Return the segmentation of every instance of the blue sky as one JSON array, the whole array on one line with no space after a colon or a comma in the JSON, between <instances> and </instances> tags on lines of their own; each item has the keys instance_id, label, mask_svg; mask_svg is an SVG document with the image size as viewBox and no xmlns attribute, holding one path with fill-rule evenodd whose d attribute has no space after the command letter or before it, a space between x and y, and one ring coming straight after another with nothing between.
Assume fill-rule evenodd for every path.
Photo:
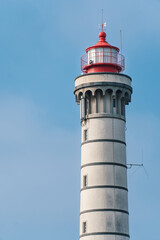
<instances>
[{"instance_id":1,"label":"blue sky","mask_svg":"<svg viewBox=\"0 0 160 240\"><path fill-rule=\"evenodd\" d=\"M107 23L107 40L112 44L119 47L119 32L122 28L123 38L123 53L126 58L126 68L125 73L132 77L132 85L134 90L131 104L127 109L127 158L130 163L143 163L147 173L141 167L128 170L130 220L130 229L131 239L160 240L157 231L159 227L160 209L159 201L160 197L159 176L160 163L159 159L160 123L159 88L160 50L159 46L160 38L160 27L159 22L160 0L133 0L115 0L111 1L103 0L60 1L50 0L0 0L0 240L33 240L74 239L78 239L79 229L79 198L80 176L80 134L79 109L74 100L73 90L74 86L74 78L80 74L80 56L84 53L86 48L96 43L98 39L98 25L101 20L101 9L104 8L104 19Z\"/></svg>"}]
</instances>

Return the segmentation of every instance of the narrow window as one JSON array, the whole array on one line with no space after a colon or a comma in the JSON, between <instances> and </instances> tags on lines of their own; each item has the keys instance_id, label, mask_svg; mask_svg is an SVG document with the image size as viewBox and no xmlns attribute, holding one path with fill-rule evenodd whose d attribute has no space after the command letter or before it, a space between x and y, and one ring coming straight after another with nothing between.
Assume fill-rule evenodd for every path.
<instances>
[{"instance_id":1,"label":"narrow window","mask_svg":"<svg viewBox=\"0 0 160 240\"><path fill-rule=\"evenodd\" d=\"M113 99L113 108L117 107L116 106L116 101L117 100Z\"/></svg>"},{"instance_id":2,"label":"narrow window","mask_svg":"<svg viewBox=\"0 0 160 240\"><path fill-rule=\"evenodd\" d=\"M121 100L121 115L124 116L125 116L125 102L123 97Z\"/></svg>"},{"instance_id":3,"label":"narrow window","mask_svg":"<svg viewBox=\"0 0 160 240\"><path fill-rule=\"evenodd\" d=\"M86 222L83 222L83 233L86 233Z\"/></svg>"},{"instance_id":4,"label":"narrow window","mask_svg":"<svg viewBox=\"0 0 160 240\"><path fill-rule=\"evenodd\" d=\"M86 141L88 137L88 135L87 130L84 130L84 140Z\"/></svg>"},{"instance_id":5,"label":"narrow window","mask_svg":"<svg viewBox=\"0 0 160 240\"><path fill-rule=\"evenodd\" d=\"M87 187L87 175L86 175L84 176L83 177L83 187Z\"/></svg>"}]
</instances>

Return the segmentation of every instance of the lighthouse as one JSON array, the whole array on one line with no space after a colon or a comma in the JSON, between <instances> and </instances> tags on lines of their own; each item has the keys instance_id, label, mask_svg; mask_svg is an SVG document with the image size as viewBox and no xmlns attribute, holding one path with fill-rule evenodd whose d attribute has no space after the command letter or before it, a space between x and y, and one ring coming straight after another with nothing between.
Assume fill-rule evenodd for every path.
<instances>
[{"instance_id":1,"label":"lighthouse","mask_svg":"<svg viewBox=\"0 0 160 240\"><path fill-rule=\"evenodd\" d=\"M81 57L81 69L83 73L75 79L75 85L74 92L76 101L80 108L81 134L81 177L80 200L80 234L79 238L82 240L129 240L129 223L128 200L127 173L125 132L126 128L126 119L125 108L131 100L132 89L131 84L131 77L122 73L125 68L125 60L118 48L109 44L106 39L106 34L103 30L103 23L102 30L99 34L99 41L93 46L86 48L86 54Z\"/></svg>"}]
</instances>

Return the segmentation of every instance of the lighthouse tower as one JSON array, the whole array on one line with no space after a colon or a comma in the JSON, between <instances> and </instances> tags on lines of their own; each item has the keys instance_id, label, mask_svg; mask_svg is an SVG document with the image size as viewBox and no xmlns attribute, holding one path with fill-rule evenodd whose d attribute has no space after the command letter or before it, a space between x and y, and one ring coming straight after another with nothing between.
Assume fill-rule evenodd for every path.
<instances>
[{"instance_id":1,"label":"lighthouse tower","mask_svg":"<svg viewBox=\"0 0 160 240\"><path fill-rule=\"evenodd\" d=\"M111 45L106 41L106 33L103 31L99 33L99 41L93 46L86 49L86 54L81 57L81 69L83 73L75 79L75 87L74 92L77 104L80 105L82 133L81 142L81 178L80 201L80 239L85 240L129 240L129 225L127 176L125 132L126 126L125 107L131 100L132 89L131 86L131 77L121 73L125 67L124 57L119 54L119 48Z\"/></svg>"}]
</instances>

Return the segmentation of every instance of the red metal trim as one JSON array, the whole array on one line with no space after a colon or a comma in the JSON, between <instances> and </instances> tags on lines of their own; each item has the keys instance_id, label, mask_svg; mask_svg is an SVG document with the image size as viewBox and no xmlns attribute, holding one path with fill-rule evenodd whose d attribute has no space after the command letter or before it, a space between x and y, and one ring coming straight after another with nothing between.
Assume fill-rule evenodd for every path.
<instances>
[{"instance_id":1,"label":"red metal trim","mask_svg":"<svg viewBox=\"0 0 160 240\"><path fill-rule=\"evenodd\" d=\"M98 43L95 45L87 48L86 51L87 52L91 49L96 48L105 47L114 49L118 51L119 52L120 51L119 48L118 48L114 46L109 45L111 44L98 44Z\"/></svg>"},{"instance_id":2,"label":"red metal trim","mask_svg":"<svg viewBox=\"0 0 160 240\"><path fill-rule=\"evenodd\" d=\"M114 49L119 52L119 48L115 47L116 46L111 46L106 40L106 33L102 31L102 32L99 33L99 40L95 45L90 47L86 49L86 51L87 53L90 49L102 47L106 47Z\"/></svg>"}]
</instances>

